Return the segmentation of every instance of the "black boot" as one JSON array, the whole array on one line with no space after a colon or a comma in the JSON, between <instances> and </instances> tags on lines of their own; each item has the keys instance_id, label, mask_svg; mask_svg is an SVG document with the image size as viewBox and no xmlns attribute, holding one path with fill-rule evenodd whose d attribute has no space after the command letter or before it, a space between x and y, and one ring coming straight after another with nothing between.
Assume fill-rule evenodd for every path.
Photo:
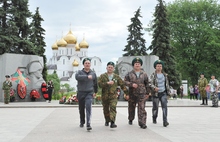
<instances>
[{"instance_id":1,"label":"black boot","mask_svg":"<svg viewBox=\"0 0 220 142\"><path fill-rule=\"evenodd\" d=\"M156 124L157 122L155 117L151 117L153 118L153 123Z\"/></svg>"},{"instance_id":2,"label":"black boot","mask_svg":"<svg viewBox=\"0 0 220 142\"><path fill-rule=\"evenodd\" d=\"M105 126L109 126L109 122L106 121L105 124Z\"/></svg>"},{"instance_id":3,"label":"black boot","mask_svg":"<svg viewBox=\"0 0 220 142\"><path fill-rule=\"evenodd\" d=\"M208 100L206 96L205 101L206 102L205 105L208 105Z\"/></svg>"},{"instance_id":4,"label":"black boot","mask_svg":"<svg viewBox=\"0 0 220 142\"><path fill-rule=\"evenodd\" d=\"M199 105L204 105L204 98L202 98L202 104Z\"/></svg>"},{"instance_id":5,"label":"black boot","mask_svg":"<svg viewBox=\"0 0 220 142\"><path fill-rule=\"evenodd\" d=\"M116 128L117 126L112 120L111 123L110 128Z\"/></svg>"}]
</instances>

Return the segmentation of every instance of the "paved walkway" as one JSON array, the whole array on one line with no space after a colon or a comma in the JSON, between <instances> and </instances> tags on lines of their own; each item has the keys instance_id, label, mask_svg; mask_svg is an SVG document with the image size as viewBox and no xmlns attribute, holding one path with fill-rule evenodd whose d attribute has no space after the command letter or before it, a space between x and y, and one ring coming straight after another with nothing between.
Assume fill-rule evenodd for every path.
<instances>
[{"instance_id":1,"label":"paved walkway","mask_svg":"<svg viewBox=\"0 0 220 142\"><path fill-rule=\"evenodd\" d=\"M152 116L151 110L152 106L151 102L147 102L147 106L146 109L148 114L147 121L148 129L140 129L136 118L133 125L128 125L127 120L127 102L118 102L116 125L117 123L118 128L114 129L104 126L104 120L102 112L102 107L99 105L94 105L93 108L92 124L93 130L90 132L86 131L86 128L79 128L79 117L77 105L68 105L58 104L58 100L51 103L42 102L18 103L18 102L7 105L0 103L0 142L59 142L63 141L86 142L113 142L111 141L120 142L144 142L148 141L153 142L198 142L220 141L220 109L210 107L212 102L209 102L209 106L200 106L201 101L189 100L177 100L169 100L168 117L170 125L166 128L162 126L162 114L161 109L159 110L158 123L153 125L151 116Z\"/></svg>"}]
</instances>

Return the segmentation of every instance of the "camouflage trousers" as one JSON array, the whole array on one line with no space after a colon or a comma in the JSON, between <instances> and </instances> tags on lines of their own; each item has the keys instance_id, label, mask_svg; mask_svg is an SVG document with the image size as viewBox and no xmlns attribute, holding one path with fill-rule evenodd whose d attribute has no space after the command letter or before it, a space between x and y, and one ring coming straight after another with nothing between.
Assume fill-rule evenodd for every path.
<instances>
[{"instance_id":1,"label":"camouflage trousers","mask_svg":"<svg viewBox=\"0 0 220 142\"><path fill-rule=\"evenodd\" d=\"M201 96L202 100L203 99L207 98L206 90L202 89L200 90L199 91L199 92Z\"/></svg>"},{"instance_id":2,"label":"camouflage trousers","mask_svg":"<svg viewBox=\"0 0 220 142\"><path fill-rule=\"evenodd\" d=\"M215 92L210 92L210 93L212 97L212 105L216 107L218 106L218 94Z\"/></svg>"},{"instance_id":3,"label":"camouflage trousers","mask_svg":"<svg viewBox=\"0 0 220 142\"><path fill-rule=\"evenodd\" d=\"M111 122L111 121L115 122L116 118L116 112L117 114L116 108L118 100L117 98L114 98L110 99L102 99L103 111L106 123L107 122Z\"/></svg>"},{"instance_id":4,"label":"camouflage trousers","mask_svg":"<svg viewBox=\"0 0 220 142\"><path fill-rule=\"evenodd\" d=\"M4 103L7 104L9 103L10 97L10 90L4 90Z\"/></svg>"},{"instance_id":5,"label":"camouflage trousers","mask_svg":"<svg viewBox=\"0 0 220 142\"><path fill-rule=\"evenodd\" d=\"M128 120L132 120L130 121L134 120L135 116L136 103L137 105L138 103L138 120L139 126L142 126L144 123L146 126L147 113L145 109L145 105L146 99L147 101L146 95L142 95L136 96L131 95L130 97L129 95L128 106L128 111L129 117L128 115Z\"/></svg>"}]
</instances>

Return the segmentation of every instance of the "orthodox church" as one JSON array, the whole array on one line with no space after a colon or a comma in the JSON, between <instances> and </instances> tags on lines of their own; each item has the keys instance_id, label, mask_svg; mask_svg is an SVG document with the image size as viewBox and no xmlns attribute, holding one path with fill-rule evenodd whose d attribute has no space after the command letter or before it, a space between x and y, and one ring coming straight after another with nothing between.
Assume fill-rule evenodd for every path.
<instances>
[{"instance_id":1,"label":"orthodox church","mask_svg":"<svg viewBox=\"0 0 220 142\"><path fill-rule=\"evenodd\" d=\"M102 63L100 58L95 56L93 57L89 57L88 55L88 51L89 45L86 41L84 36L83 40L79 43L78 43L77 39L73 34L71 30L70 29L66 36L63 37L52 45L52 50L53 54L52 58L50 58L48 64L47 62L48 74L52 74L55 70L60 80L61 84L65 84L66 83L73 87L77 90L77 82L75 78L75 75L77 71L83 69L83 65L82 62L84 58L90 58L91 60L91 69L96 72L97 77L98 75L99 77L101 73Z\"/></svg>"}]
</instances>

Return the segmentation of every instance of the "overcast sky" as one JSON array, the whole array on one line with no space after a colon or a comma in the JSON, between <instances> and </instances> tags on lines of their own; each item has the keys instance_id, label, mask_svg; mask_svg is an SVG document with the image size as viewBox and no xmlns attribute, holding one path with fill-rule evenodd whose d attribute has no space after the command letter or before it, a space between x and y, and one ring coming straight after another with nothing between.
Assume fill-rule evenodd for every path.
<instances>
[{"instance_id":1,"label":"overcast sky","mask_svg":"<svg viewBox=\"0 0 220 142\"><path fill-rule=\"evenodd\" d=\"M143 27L147 27L149 21L153 19L153 15L155 7L158 2L157 0L29 0L29 10L33 13L35 13L36 8L39 7L39 11L41 15L44 20L42 23L42 27L46 30L45 34L46 50L46 55L48 59L52 57L52 51L51 47L55 41L66 35L71 27L73 33L77 38L78 43L82 41L83 37L83 34L85 34L85 40L89 43L88 56L90 57L97 56L101 58L103 67L102 71L105 72L105 67L108 61L112 61L116 63L117 59L122 56L124 52L122 51L127 43L128 31L127 26L131 24L130 18L134 17L134 13L141 5L141 14L143 18L140 19L143 25ZM146 48L150 45L152 38L147 31L143 31L146 42ZM166 3L174 1L175 0L165 0Z\"/></svg>"}]
</instances>

